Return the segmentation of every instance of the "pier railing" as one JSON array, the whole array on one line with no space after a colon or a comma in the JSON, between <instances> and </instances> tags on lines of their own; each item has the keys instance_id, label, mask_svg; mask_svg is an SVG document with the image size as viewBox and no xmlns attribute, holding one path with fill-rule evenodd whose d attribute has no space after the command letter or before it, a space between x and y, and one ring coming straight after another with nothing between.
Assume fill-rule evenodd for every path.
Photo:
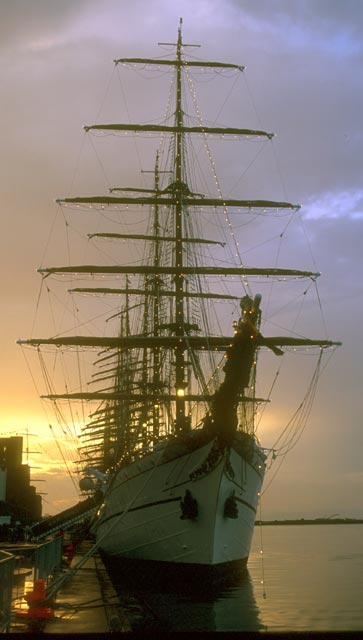
<instances>
[{"instance_id":1,"label":"pier railing","mask_svg":"<svg viewBox=\"0 0 363 640\"><path fill-rule=\"evenodd\" d=\"M16 560L14 556L4 551L0 551L0 632L2 633L7 631L9 627L12 603L12 595L13 577L15 566L15 562Z\"/></svg>"},{"instance_id":2,"label":"pier railing","mask_svg":"<svg viewBox=\"0 0 363 640\"><path fill-rule=\"evenodd\" d=\"M61 565L62 559L62 538L58 537L37 546L35 550L34 561L34 580L39 579L47 580L50 575Z\"/></svg>"}]
</instances>

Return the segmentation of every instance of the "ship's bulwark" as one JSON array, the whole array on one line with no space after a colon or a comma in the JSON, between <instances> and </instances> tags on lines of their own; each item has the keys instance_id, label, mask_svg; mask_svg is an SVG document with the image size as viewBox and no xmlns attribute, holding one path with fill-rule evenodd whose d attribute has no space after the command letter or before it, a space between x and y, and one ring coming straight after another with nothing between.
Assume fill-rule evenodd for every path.
<instances>
[{"instance_id":1,"label":"ship's bulwark","mask_svg":"<svg viewBox=\"0 0 363 640\"><path fill-rule=\"evenodd\" d=\"M255 443L252 437L238 432L232 445L228 446L215 438L196 447L196 433L190 440L162 444L153 452L121 469L114 475L106 488L104 502L94 527L100 549L107 555L135 559L192 565L222 567L236 561L247 560L249 554L259 496L265 468L263 451Z\"/></svg>"}]
</instances>

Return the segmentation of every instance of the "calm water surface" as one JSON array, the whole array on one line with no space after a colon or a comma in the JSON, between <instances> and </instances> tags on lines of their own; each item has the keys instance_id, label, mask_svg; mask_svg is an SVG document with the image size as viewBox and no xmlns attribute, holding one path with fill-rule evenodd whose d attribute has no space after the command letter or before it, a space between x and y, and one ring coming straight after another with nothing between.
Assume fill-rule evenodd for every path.
<instances>
[{"instance_id":1,"label":"calm water surface","mask_svg":"<svg viewBox=\"0 0 363 640\"><path fill-rule=\"evenodd\" d=\"M256 527L248 568L230 584L217 586L192 579L177 591L156 585L148 586L139 583L137 589L137 599L142 602L147 614L142 615L136 601L128 601L130 620L137 629L153 626L161 630L176 631L266 631L273 632L296 631L363 631L363 525L277 525L273 526Z\"/></svg>"}]
</instances>

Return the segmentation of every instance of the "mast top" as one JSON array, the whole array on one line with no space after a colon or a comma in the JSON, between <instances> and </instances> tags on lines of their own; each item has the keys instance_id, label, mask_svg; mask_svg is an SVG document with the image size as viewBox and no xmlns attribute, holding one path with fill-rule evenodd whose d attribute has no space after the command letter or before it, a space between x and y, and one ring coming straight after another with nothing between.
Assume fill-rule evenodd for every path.
<instances>
[{"instance_id":1,"label":"mast top","mask_svg":"<svg viewBox=\"0 0 363 640\"><path fill-rule=\"evenodd\" d=\"M184 44L182 41L182 26L183 20L181 16L179 20L178 35L178 39L177 43L175 43L159 42L158 45L176 46L180 50L182 46L193 47L198 47L198 48L202 45L196 44Z\"/></svg>"},{"instance_id":2,"label":"mast top","mask_svg":"<svg viewBox=\"0 0 363 640\"><path fill-rule=\"evenodd\" d=\"M185 44L182 40L182 18L180 18L178 30L178 37L177 42L158 42L158 46L167 46L176 47L176 59L172 60L168 59L132 58L122 58L114 59L115 65L122 64L151 64L181 67L200 67L223 68L229 68L241 71L245 70L245 66L228 63L225 63L189 60L185 60L182 56L182 49L186 47L193 47L200 48L201 44Z\"/></svg>"}]
</instances>

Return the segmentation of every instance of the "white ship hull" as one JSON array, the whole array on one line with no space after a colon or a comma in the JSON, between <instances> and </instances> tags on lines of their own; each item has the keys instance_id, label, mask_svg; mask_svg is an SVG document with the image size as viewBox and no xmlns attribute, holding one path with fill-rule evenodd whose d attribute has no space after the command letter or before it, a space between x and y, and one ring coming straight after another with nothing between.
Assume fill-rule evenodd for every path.
<instances>
[{"instance_id":1,"label":"white ship hull","mask_svg":"<svg viewBox=\"0 0 363 640\"><path fill-rule=\"evenodd\" d=\"M166 446L161 444L159 449L119 471L111 480L105 492L105 499L95 526L99 548L106 554L125 558L213 566L244 560L248 558L264 470L264 455L261 449L254 444L248 462L240 447L233 446L218 451L215 440L166 462ZM196 517L183 515L181 505L188 490L196 501L198 513Z\"/></svg>"}]
</instances>

